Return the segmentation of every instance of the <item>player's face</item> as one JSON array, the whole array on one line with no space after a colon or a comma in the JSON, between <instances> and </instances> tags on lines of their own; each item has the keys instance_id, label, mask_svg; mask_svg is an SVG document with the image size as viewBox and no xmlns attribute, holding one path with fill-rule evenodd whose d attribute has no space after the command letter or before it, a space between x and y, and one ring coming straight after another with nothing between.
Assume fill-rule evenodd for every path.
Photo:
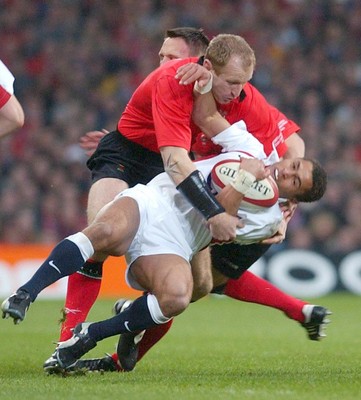
<instances>
[{"instance_id":1,"label":"player's face","mask_svg":"<svg viewBox=\"0 0 361 400\"><path fill-rule=\"evenodd\" d=\"M164 41L162 46L159 52L160 65L172 60L178 59L182 59L186 58L191 57L190 50L186 42L181 38L166 38Z\"/></svg>"},{"instance_id":2,"label":"player's face","mask_svg":"<svg viewBox=\"0 0 361 400\"><path fill-rule=\"evenodd\" d=\"M313 165L309 160L305 160L301 158L294 158L292 159L286 159L276 163L268 167L271 173L271 175L277 183L279 190L280 197L291 199L295 198L296 195L302 194L306 191L312 188L313 183L312 180Z\"/></svg>"},{"instance_id":3,"label":"player's face","mask_svg":"<svg viewBox=\"0 0 361 400\"><path fill-rule=\"evenodd\" d=\"M253 72L253 67L251 67L246 70L242 67L242 63L239 57L233 56L225 66L216 71L212 68L213 79L212 93L217 102L221 104L227 104L239 96L245 84L252 78Z\"/></svg>"}]
</instances>

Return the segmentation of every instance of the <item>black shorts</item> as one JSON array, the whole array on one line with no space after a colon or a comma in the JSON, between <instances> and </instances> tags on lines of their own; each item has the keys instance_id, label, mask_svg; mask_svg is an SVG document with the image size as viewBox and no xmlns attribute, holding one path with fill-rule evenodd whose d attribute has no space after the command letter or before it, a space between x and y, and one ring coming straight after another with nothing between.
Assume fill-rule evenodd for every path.
<instances>
[{"instance_id":1,"label":"black shorts","mask_svg":"<svg viewBox=\"0 0 361 400\"><path fill-rule=\"evenodd\" d=\"M93 183L103 178L117 178L126 182L131 187L139 183L146 184L157 175L164 171L163 161L160 154L149 150L127 139L116 130L105 135L101 140L96 150L87 162L87 167L91 170Z\"/></svg>"},{"instance_id":2,"label":"black shorts","mask_svg":"<svg viewBox=\"0 0 361 400\"><path fill-rule=\"evenodd\" d=\"M216 245L211 246L210 250L211 254L212 266L214 268L225 276L232 279L237 279L261 257L263 256L270 246L258 243L247 245L242 245L234 243L226 243L228 244Z\"/></svg>"}]
</instances>

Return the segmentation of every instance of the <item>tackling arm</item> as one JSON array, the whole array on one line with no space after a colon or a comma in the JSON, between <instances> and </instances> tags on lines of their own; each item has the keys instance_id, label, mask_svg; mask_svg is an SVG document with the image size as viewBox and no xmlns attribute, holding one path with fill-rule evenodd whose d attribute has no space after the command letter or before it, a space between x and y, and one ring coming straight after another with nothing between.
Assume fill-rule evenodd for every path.
<instances>
[{"instance_id":1,"label":"tackling arm","mask_svg":"<svg viewBox=\"0 0 361 400\"><path fill-rule=\"evenodd\" d=\"M169 146L165 146L160 148L160 152L163 160L165 172L170 176L176 185L178 185L188 177L192 172L196 171L196 167L192 161L189 157L186 149L179 147Z\"/></svg>"},{"instance_id":2,"label":"tackling arm","mask_svg":"<svg viewBox=\"0 0 361 400\"><path fill-rule=\"evenodd\" d=\"M9 99L3 106L0 110L0 139L15 130L22 127L24 123L24 112L19 102L15 96L11 95Z\"/></svg>"},{"instance_id":3,"label":"tackling arm","mask_svg":"<svg viewBox=\"0 0 361 400\"><path fill-rule=\"evenodd\" d=\"M204 94L200 94L194 91L194 102L192 118L195 124L210 138L215 136L226 129L231 126L226 119L221 116L217 110L215 101L211 92Z\"/></svg>"},{"instance_id":4,"label":"tackling arm","mask_svg":"<svg viewBox=\"0 0 361 400\"><path fill-rule=\"evenodd\" d=\"M241 160L240 168L234 180L231 184L226 185L216 197L228 213L236 216L243 199L254 182L264 179L269 176L269 172L262 161L257 159L243 158Z\"/></svg>"}]
</instances>

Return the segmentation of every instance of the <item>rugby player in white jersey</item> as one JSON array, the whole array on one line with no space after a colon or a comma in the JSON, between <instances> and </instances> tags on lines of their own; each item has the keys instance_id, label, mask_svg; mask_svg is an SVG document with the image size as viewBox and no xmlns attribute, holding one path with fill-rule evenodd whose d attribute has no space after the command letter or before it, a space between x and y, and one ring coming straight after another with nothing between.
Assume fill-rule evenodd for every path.
<instances>
[{"instance_id":1,"label":"rugby player in white jersey","mask_svg":"<svg viewBox=\"0 0 361 400\"><path fill-rule=\"evenodd\" d=\"M128 262L127 281L132 287L148 292L135 300L130 307L114 317L100 322L78 324L75 329L73 337L59 344L56 350L59 369L71 369L80 357L94 347L102 339L127 332L134 332L165 323L185 310L191 301L193 282L190 264L193 257L201 250L209 245L212 239L206 220L198 210L194 208L182 194L182 184L175 186L166 173L161 173L147 185L138 185L121 193L100 211L92 224L82 231L68 237L58 244L30 280L2 303L2 310L5 317L11 316L16 323L22 321L30 304L44 288L61 278L79 270L85 261L96 251L117 256L125 254ZM264 158L262 145L246 131L244 123L239 121L212 139L222 146L227 153L196 163L197 170L191 173L208 177L216 163L225 158L238 160L242 157L239 170L234 180L221 191L219 200L228 212L241 215L245 223L237 229L237 243L250 243L270 237L276 232L283 217L278 204L262 210L262 222L257 214L242 208L242 200L254 183L270 175L276 180L280 197L304 201L314 201L322 197L326 187L326 173L315 161L298 158L279 161L266 168L258 158ZM192 179L188 179L187 184L192 185ZM242 153L233 151L242 148Z\"/></svg>"}]
</instances>

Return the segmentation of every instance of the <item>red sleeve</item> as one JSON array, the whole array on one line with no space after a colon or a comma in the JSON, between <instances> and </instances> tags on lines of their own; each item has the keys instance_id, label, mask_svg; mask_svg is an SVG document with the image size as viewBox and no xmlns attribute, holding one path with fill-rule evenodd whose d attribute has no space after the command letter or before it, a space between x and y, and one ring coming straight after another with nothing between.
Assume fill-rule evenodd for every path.
<instances>
[{"instance_id":1,"label":"red sleeve","mask_svg":"<svg viewBox=\"0 0 361 400\"><path fill-rule=\"evenodd\" d=\"M156 135L157 139L158 147L170 146L183 147L189 152L192 140L192 134L190 126L191 117L193 105L193 89L192 85L179 85L178 81L172 76L167 75L161 77L155 84L152 96L152 110Z\"/></svg>"},{"instance_id":2,"label":"red sleeve","mask_svg":"<svg viewBox=\"0 0 361 400\"><path fill-rule=\"evenodd\" d=\"M238 120L243 119L246 124L248 131L262 143L263 143L265 139L273 135L278 129L276 120L270 111L270 106L262 94L253 86L247 83L244 88L245 96L240 102L238 108Z\"/></svg>"},{"instance_id":3,"label":"red sleeve","mask_svg":"<svg viewBox=\"0 0 361 400\"><path fill-rule=\"evenodd\" d=\"M243 120L246 124L248 131L262 143L267 156L271 154L273 150L277 151L279 157L283 156L287 150L287 146L285 140L292 134L299 131L300 127L295 123L289 119L277 109L269 104L262 94L251 84L246 84L244 88L244 94L243 98L237 99L226 105L218 105L218 108L230 124ZM219 147L215 145L203 135L199 135L196 142L193 147L193 151L203 156L211 154L216 154L220 152Z\"/></svg>"},{"instance_id":4,"label":"red sleeve","mask_svg":"<svg viewBox=\"0 0 361 400\"><path fill-rule=\"evenodd\" d=\"M0 108L1 108L7 103L11 96L10 92L9 94L0 84Z\"/></svg>"},{"instance_id":5,"label":"red sleeve","mask_svg":"<svg viewBox=\"0 0 361 400\"><path fill-rule=\"evenodd\" d=\"M300 131L300 127L292 121L288 120L286 116L273 106L269 104L265 98L255 87L250 84L246 84L244 88L244 98L232 103L226 118L231 124L239 120L243 120L246 124L248 131L254 136L263 144L265 153L269 155L275 148L280 158L283 156L287 149L285 139L293 133Z\"/></svg>"},{"instance_id":6,"label":"red sleeve","mask_svg":"<svg viewBox=\"0 0 361 400\"><path fill-rule=\"evenodd\" d=\"M276 119L278 127L284 139L286 139L294 133L299 132L301 128L294 121L290 120L282 113L276 108L275 107L271 107L271 111L274 115L275 119Z\"/></svg>"},{"instance_id":7,"label":"red sleeve","mask_svg":"<svg viewBox=\"0 0 361 400\"><path fill-rule=\"evenodd\" d=\"M277 153L280 158L284 156L288 148L285 142L286 139L294 133L299 132L300 128L296 123L289 119L282 113L276 108L270 105L270 110L273 116L277 123L278 131L271 136L267 142L268 146L271 146L276 149Z\"/></svg>"}]
</instances>

